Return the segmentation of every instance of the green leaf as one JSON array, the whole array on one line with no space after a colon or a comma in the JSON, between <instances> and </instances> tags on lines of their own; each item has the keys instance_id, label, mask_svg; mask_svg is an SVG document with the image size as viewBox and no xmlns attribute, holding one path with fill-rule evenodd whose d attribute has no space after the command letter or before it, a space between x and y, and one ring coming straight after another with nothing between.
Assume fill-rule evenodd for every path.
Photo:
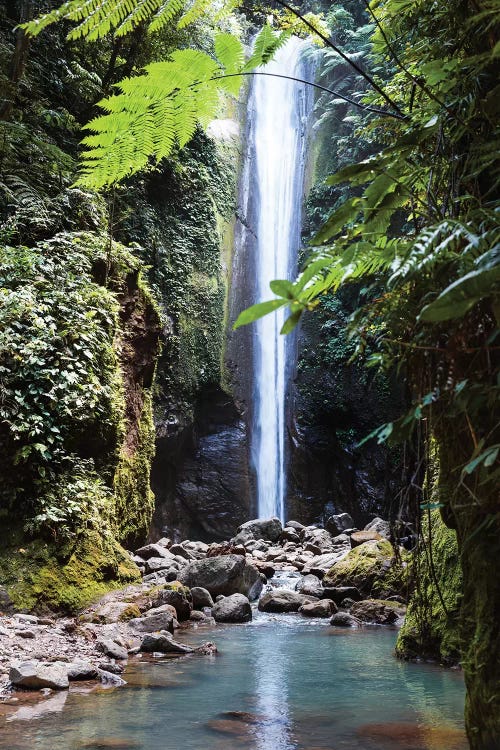
<instances>
[{"instance_id":1,"label":"green leaf","mask_svg":"<svg viewBox=\"0 0 500 750\"><path fill-rule=\"evenodd\" d=\"M311 244L316 245L322 244L330 239L339 232L346 224L354 221L359 215L361 211L361 206L362 200L358 197L353 197L344 202L336 211L334 211L312 240Z\"/></svg>"},{"instance_id":2,"label":"green leaf","mask_svg":"<svg viewBox=\"0 0 500 750\"><path fill-rule=\"evenodd\" d=\"M233 331L242 326L246 325L287 304L287 300L283 299L276 299L256 304L242 311L233 325Z\"/></svg>"},{"instance_id":3,"label":"green leaf","mask_svg":"<svg viewBox=\"0 0 500 750\"><path fill-rule=\"evenodd\" d=\"M294 284L287 280L274 280L270 282L270 288L272 292L278 296L291 300L295 298L294 289Z\"/></svg>"},{"instance_id":4,"label":"green leaf","mask_svg":"<svg viewBox=\"0 0 500 750\"><path fill-rule=\"evenodd\" d=\"M450 285L432 302L424 307L418 317L418 321L429 322L438 322L452 319L463 316L476 304L483 299L492 296L497 291L500 280L500 264L493 267L487 266L470 272Z\"/></svg>"},{"instance_id":5,"label":"green leaf","mask_svg":"<svg viewBox=\"0 0 500 750\"><path fill-rule=\"evenodd\" d=\"M496 444L489 447L479 455L468 463L463 469L463 473L470 474L483 463L485 467L489 467L493 465L497 458L500 450L500 444Z\"/></svg>"},{"instance_id":6,"label":"green leaf","mask_svg":"<svg viewBox=\"0 0 500 750\"><path fill-rule=\"evenodd\" d=\"M285 321L281 329L280 334L286 335L292 331L296 326L300 320L303 311L304 310L300 309L291 314Z\"/></svg>"}]
</instances>

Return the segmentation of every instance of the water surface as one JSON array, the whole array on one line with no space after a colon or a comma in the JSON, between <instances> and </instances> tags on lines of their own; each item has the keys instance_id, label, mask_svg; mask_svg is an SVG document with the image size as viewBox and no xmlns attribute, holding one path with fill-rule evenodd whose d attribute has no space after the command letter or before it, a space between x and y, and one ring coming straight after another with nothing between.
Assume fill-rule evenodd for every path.
<instances>
[{"instance_id":1,"label":"water surface","mask_svg":"<svg viewBox=\"0 0 500 750\"><path fill-rule=\"evenodd\" d=\"M87 695L75 692L54 695L33 709L20 708L18 713L0 721L0 749L5 750L105 750L239 750L397 750L465 750L462 719L464 692L461 674L434 666L409 664L396 660L392 654L397 631L380 628L349 630L333 628L324 621L310 621L296 615L272 616L258 613L251 624L202 628L178 637L193 642L216 640L220 654L214 657L192 656L177 659L133 660L125 673L127 687L97 690Z\"/></svg>"}]
</instances>

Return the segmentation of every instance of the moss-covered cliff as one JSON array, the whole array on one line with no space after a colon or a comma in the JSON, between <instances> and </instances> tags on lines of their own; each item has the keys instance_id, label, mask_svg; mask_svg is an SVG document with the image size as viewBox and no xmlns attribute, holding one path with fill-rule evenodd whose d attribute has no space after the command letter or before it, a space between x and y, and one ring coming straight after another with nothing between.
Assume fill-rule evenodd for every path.
<instances>
[{"instance_id":1,"label":"moss-covered cliff","mask_svg":"<svg viewBox=\"0 0 500 750\"><path fill-rule=\"evenodd\" d=\"M413 580L414 590L409 605L404 625L400 631L395 651L399 657L406 659L420 658L437 660L444 664L450 665L458 663L460 659L459 620L462 585L462 577L455 531L446 527L441 518L440 511L436 509L425 515L420 542L412 561L410 574Z\"/></svg>"}]
</instances>

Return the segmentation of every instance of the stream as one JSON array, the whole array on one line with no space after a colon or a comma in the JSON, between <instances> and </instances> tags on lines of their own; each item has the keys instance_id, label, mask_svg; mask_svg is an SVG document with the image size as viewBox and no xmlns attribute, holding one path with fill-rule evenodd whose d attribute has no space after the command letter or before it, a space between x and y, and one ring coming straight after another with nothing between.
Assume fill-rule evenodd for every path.
<instances>
[{"instance_id":1,"label":"stream","mask_svg":"<svg viewBox=\"0 0 500 750\"><path fill-rule=\"evenodd\" d=\"M462 674L427 664L412 664L396 660L392 652L398 631L375 626L352 630L334 628L324 620L309 620L297 615L268 615L255 610L253 621L245 625L202 626L179 633L180 639L194 643L214 639L219 649L218 656L202 657L132 659L124 675L128 685L120 688L74 688L69 692L57 693L34 705L23 705L8 718L0 718L0 747L4 750L178 750L341 750L466 750L463 728L464 688Z\"/></svg>"}]
</instances>

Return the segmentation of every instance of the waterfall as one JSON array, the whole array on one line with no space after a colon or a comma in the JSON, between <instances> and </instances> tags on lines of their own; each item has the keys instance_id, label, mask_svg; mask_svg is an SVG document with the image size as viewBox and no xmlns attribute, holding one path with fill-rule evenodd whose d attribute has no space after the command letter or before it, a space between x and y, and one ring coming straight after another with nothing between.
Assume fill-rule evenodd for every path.
<instances>
[{"instance_id":1,"label":"waterfall","mask_svg":"<svg viewBox=\"0 0 500 750\"><path fill-rule=\"evenodd\" d=\"M249 101L249 164L245 174L251 175L255 220L255 246L256 302L272 298L268 283L274 279L291 279L295 274L300 237L307 119L312 106L310 87L283 78L260 75L253 78ZM279 333L285 318L285 312L281 310L254 323L253 358L254 390L255 403L252 436L252 456L256 473L258 517L263 518L276 516L285 521L286 473L286 396L291 367L293 344ZM293 37L261 71L304 79L307 75L307 65L302 58L306 43Z\"/></svg>"}]
</instances>

